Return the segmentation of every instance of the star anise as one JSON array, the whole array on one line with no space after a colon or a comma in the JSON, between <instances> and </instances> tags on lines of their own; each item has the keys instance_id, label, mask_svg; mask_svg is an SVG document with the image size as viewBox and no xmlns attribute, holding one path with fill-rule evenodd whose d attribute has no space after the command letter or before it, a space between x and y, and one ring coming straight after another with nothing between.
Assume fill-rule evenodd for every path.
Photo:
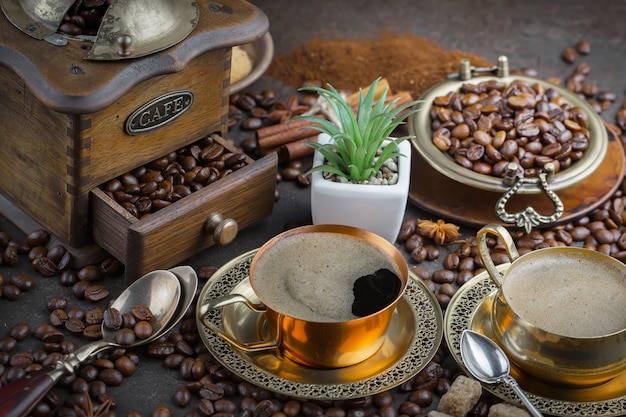
<instances>
[{"instance_id":1,"label":"star anise","mask_svg":"<svg viewBox=\"0 0 626 417\"><path fill-rule=\"evenodd\" d=\"M420 235L433 239L437 244L444 245L454 242L460 235L459 231L460 227L451 223L446 223L444 220L440 219L435 222L428 220L418 220L418 228Z\"/></svg>"},{"instance_id":2,"label":"star anise","mask_svg":"<svg viewBox=\"0 0 626 417\"><path fill-rule=\"evenodd\" d=\"M98 405L94 405L88 393L83 394L84 399L82 407L74 406L77 417L102 417L107 415L112 405L112 401L108 399Z\"/></svg>"},{"instance_id":3,"label":"star anise","mask_svg":"<svg viewBox=\"0 0 626 417\"><path fill-rule=\"evenodd\" d=\"M284 112L281 116L280 123L284 123L291 118L302 114L309 110L309 107L299 102L298 96L291 96L286 105L279 103L275 103L275 108Z\"/></svg>"}]
</instances>

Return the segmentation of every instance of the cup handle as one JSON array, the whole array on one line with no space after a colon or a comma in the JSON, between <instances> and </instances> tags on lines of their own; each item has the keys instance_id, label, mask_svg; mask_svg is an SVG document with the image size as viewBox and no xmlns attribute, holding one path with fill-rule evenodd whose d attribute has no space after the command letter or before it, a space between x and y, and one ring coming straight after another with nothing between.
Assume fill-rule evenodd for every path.
<instances>
[{"instance_id":1,"label":"cup handle","mask_svg":"<svg viewBox=\"0 0 626 417\"><path fill-rule=\"evenodd\" d=\"M501 288L504 276L497 268L491 257L486 239L488 234L492 234L495 235L501 239L505 246L506 251L511 261L512 262L520 257L512 237L506 228L497 224L487 224L477 232L479 254L491 279L497 287Z\"/></svg>"},{"instance_id":2,"label":"cup handle","mask_svg":"<svg viewBox=\"0 0 626 417\"><path fill-rule=\"evenodd\" d=\"M212 331L220 337L241 350L248 352L263 351L278 348L277 342L271 339L252 342L241 342L235 339L213 323L208 319L207 314L210 310L227 306L239 302L243 303L249 308L255 312L261 313L267 310L263 304L252 303L248 298L240 294L232 294L209 301L202 305L198 313L204 324Z\"/></svg>"}]
</instances>

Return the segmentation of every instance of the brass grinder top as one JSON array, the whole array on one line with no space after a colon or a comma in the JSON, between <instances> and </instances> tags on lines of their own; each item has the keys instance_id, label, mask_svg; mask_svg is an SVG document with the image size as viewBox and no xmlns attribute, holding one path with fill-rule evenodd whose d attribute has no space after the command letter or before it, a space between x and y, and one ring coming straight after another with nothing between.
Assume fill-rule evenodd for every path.
<instances>
[{"instance_id":1,"label":"brass grinder top","mask_svg":"<svg viewBox=\"0 0 626 417\"><path fill-rule=\"evenodd\" d=\"M100 49L92 42L84 40L69 41L65 46L53 46L49 42L26 35L0 14L0 66L8 70L8 74L17 74L36 98L52 110L66 114L87 114L99 111L114 103L139 83L161 75L173 74L184 70L196 58L206 53L222 51L224 55L223 71L218 74L204 72L201 76L212 77L225 77L230 63L230 49L234 45L243 45L261 38L269 29L269 21L266 15L257 7L245 0L224 0L218 5L210 0L195 0L195 5L200 11L196 26L183 40L163 50L140 57L136 54L123 58L136 58L105 60L107 56L100 54ZM172 4L176 1L183 7L188 0L134 0L139 3L160 2ZM100 59L83 59L90 49L98 50ZM43 0L0 0L0 5L20 1L43 2ZM115 4L127 4L129 0L118 0ZM99 30L101 36L104 26Z\"/></svg>"},{"instance_id":2,"label":"brass grinder top","mask_svg":"<svg viewBox=\"0 0 626 417\"><path fill-rule=\"evenodd\" d=\"M91 60L117 60L141 57L166 49L180 42L188 36L198 23L200 10L197 2L189 0L107 0L93 3L104 3L97 6L105 11L95 36L78 36L74 39L94 42L92 46L84 58ZM7 19L23 32L34 38L47 41L57 46L65 46L72 37L58 31L70 9L76 7L76 0L0 0L0 5Z\"/></svg>"}]
</instances>

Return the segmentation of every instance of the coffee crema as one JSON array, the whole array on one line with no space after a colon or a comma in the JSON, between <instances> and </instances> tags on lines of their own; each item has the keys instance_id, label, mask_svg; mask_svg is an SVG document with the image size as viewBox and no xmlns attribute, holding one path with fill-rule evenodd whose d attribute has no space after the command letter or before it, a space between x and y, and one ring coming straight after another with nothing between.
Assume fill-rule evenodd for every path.
<instances>
[{"instance_id":1,"label":"coffee crema","mask_svg":"<svg viewBox=\"0 0 626 417\"><path fill-rule=\"evenodd\" d=\"M358 278L375 273L383 267L398 275L392 259L384 252L362 239L347 235L320 232L298 234L287 237L269 249L256 264L252 281L252 285L259 298L275 310L292 317L313 322L339 322L352 320L358 318L352 311L352 306L355 300L354 285Z\"/></svg>"},{"instance_id":2,"label":"coffee crema","mask_svg":"<svg viewBox=\"0 0 626 417\"><path fill-rule=\"evenodd\" d=\"M618 332L626 328L626 277L622 271L615 266L598 262L595 257L584 255L569 255L560 253L538 259L529 259L509 270L503 283L502 290L507 301L514 312L526 321L547 332L568 337L581 338L602 336Z\"/></svg>"}]
</instances>

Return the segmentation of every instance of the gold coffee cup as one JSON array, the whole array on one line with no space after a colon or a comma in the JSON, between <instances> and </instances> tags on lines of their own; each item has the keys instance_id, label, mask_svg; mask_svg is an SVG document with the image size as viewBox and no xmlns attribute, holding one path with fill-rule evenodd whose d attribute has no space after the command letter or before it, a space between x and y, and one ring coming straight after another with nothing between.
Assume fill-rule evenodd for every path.
<instances>
[{"instance_id":1,"label":"gold coffee cup","mask_svg":"<svg viewBox=\"0 0 626 417\"><path fill-rule=\"evenodd\" d=\"M276 349L278 354L305 365L318 368L338 368L356 364L372 356L383 344L392 315L408 284L408 266L404 257L395 246L376 234L358 228L336 225L315 225L295 228L279 234L264 244L257 252L251 261L249 273L250 284L261 303L253 303L241 294L233 294L210 301L202 306L198 314L204 318L209 310L240 302L263 315L261 320L270 338L247 344L237 340L205 319L204 324L234 346L247 352ZM375 275L382 295L376 298L388 300L363 315L357 315L352 311L359 296L354 293L356 278ZM394 277L378 275L379 269L391 271ZM380 300L370 300L364 308L369 309L369 304L375 305ZM350 293L355 299L350 301Z\"/></svg>"},{"instance_id":2,"label":"gold coffee cup","mask_svg":"<svg viewBox=\"0 0 626 417\"><path fill-rule=\"evenodd\" d=\"M510 235L504 227L496 224L489 224L478 231L479 254L493 282L498 288L492 311L491 322L496 340L519 368L539 379L563 385L580 387L600 384L609 380L626 369L626 266L614 258L592 250L573 247L552 247L533 251L520 256ZM511 260L510 265L503 274L496 269L487 245L487 234L495 235L502 241Z\"/></svg>"}]
</instances>

